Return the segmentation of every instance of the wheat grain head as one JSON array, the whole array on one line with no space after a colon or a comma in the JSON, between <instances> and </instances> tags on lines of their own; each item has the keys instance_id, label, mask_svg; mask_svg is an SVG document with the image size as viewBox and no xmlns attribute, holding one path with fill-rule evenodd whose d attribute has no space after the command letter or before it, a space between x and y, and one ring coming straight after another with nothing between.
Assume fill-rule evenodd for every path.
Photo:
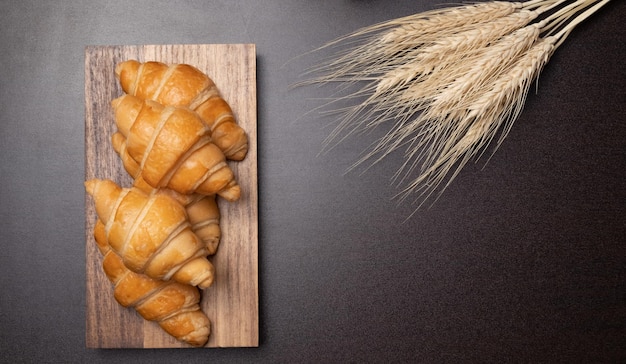
<instances>
[{"instance_id":1,"label":"wheat grain head","mask_svg":"<svg viewBox=\"0 0 626 364\"><path fill-rule=\"evenodd\" d=\"M460 65L459 76L454 78L449 82L443 82L441 91L435 94L424 113L423 117L443 121L450 118L460 118L474 98L478 96L489 81L496 77L523 53L530 49L540 36L541 23L534 23L508 34L486 47L478 49Z\"/></svg>"},{"instance_id":2,"label":"wheat grain head","mask_svg":"<svg viewBox=\"0 0 626 364\"><path fill-rule=\"evenodd\" d=\"M363 28L322 46L321 49L343 45L349 45L346 49L337 53L334 57L309 70L306 74L318 74L316 78L305 83L314 83L369 79L372 75L379 74L400 64L404 63L398 56L409 54L418 45L429 44L445 35L457 33L467 27L493 20L510 14L522 7L522 3L516 2L494 1L434 10L387 21Z\"/></svg>"},{"instance_id":3,"label":"wheat grain head","mask_svg":"<svg viewBox=\"0 0 626 364\"><path fill-rule=\"evenodd\" d=\"M415 51L414 59L382 76L376 91L383 92L397 85L401 87L416 79L423 82L414 82L407 90L405 97L407 101L422 97L426 94L430 94L447 79L460 77L459 71L463 71L459 64L467 63L468 59L477 49L481 49L505 35L527 25L537 17L538 13L530 10L520 10L506 16L495 19L489 22L479 24L469 29L437 39L434 43Z\"/></svg>"},{"instance_id":4,"label":"wheat grain head","mask_svg":"<svg viewBox=\"0 0 626 364\"><path fill-rule=\"evenodd\" d=\"M381 41L386 44L396 44L404 48L430 43L433 40L446 35L458 32L461 28L490 21L510 14L521 7L521 3L494 1L441 9L420 13L386 22L384 27L394 27L381 35Z\"/></svg>"},{"instance_id":5,"label":"wheat grain head","mask_svg":"<svg viewBox=\"0 0 626 364\"><path fill-rule=\"evenodd\" d=\"M395 88L382 91L378 87L374 95L357 107L363 109L366 104L374 110L389 110L370 119L367 126L377 126L389 120L394 120L394 125L356 164L362 163L378 153L375 162L407 143L414 149L425 144L431 144L433 149L445 148L444 142L453 131L453 121L466 112L462 105L472 94L471 89L479 90L481 85L521 53L529 48L539 35L540 24L522 27L536 17L536 12L521 11L485 24L454 37L454 41L442 40L439 44L446 45L427 53L431 59L425 64L440 64L433 61L436 55L446 58L445 66L440 66L435 70L431 70L424 79L404 80L400 82L383 79L379 82L399 83ZM424 64L417 62L406 67L420 68ZM411 84L402 91L402 82ZM412 73L403 77L415 77ZM420 142L416 141L416 135L420 137ZM453 105L462 104L455 109ZM386 97L381 96L386 92Z\"/></svg>"},{"instance_id":6,"label":"wheat grain head","mask_svg":"<svg viewBox=\"0 0 626 364\"><path fill-rule=\"evenodd\" d=\"M497 139L495 150L499 147L522 110L531 84L541 71L553 53L575 26L611 0L530 0L522 3L496 1L437 10L388 21L362 29L331 44L348 43L348 49L312 70L320 75L307 82L320 84L339 81L339 91L348 92L334 101L356 101L352 106L344 106L334 110L339 116L339 123L324 142L324 150L355 133L366 133L384 124L388 131L373 143L350 169L368 162L370 167L398 149L405 150L401 166L391 180L403 186L396 197L402 202L413 195L420 206L438 190L437 198L471 159L478 160L491 142ZM532 24L541 14L549 14L539 22Z\"/></svg>"},{"instance_id":7,"label":"wheat grain head","mask_svg":"<svg viewBox=\"0 0 626 364\"><path fill-rule=\"evenodd\" d=\"M444 191L466 163L473 157L477 156L491 141L500 132L499 145L522 110L530 86L550 59L555 47L556 37L547 37L537 41L528 51L523 54L507 69L489 85L488 89L470 105L464 118L458 121L458 126L453 134L441 139L455 142L448 142L446 147L438 151L436 158L430 157L433 162L422 170L418 177L402 190L398 196L403 200L412 195L417 194L424 201L437 189L439 195Z\"/></svg>"}]
</instances>

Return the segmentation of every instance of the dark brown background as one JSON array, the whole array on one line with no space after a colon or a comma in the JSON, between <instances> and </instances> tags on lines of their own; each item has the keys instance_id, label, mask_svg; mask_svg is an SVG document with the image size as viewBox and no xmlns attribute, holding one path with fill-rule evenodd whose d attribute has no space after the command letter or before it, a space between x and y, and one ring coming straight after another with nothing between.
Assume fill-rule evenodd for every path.
<instances>
[{"instance_id":1,"label":"dark brown background","mask_svg":"<svg viewBox=\"0 0 626 364\"><path fill-rule=\"evenodd\" d=\"M301 72L325 54L297 57L334 38L369 24L437 7L442 1L326 1L142 1L72 2L4 1L0 3L0 154L0 243L0 354L6 362L293 362L615 362L625 360L626 282L626 106L625 30L626 2L614 0L589 21L579 26L553 57L507 139L489 162L469 165L432 208L421 210L405 223L412 206L395 204L389 178L398 166L398 155L364 174L344 172L367 143L367 139L351 139L328 154L318 155L329 121L309 112L326 93L318 88L289 89ZM183 43L256 43L258 94L260 348L248 349L91 350L85 348L84 135L84 50L86 45L147 44L178 44Z\"/></svg>"}]
</instances>

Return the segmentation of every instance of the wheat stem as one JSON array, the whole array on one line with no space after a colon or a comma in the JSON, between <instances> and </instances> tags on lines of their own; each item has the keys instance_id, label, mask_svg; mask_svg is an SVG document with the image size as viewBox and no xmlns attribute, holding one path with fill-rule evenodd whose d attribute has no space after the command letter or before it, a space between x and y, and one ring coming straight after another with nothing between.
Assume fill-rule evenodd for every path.
<instances>
[{"instance_id":1,"label":"wheat stem","mask_svg":"<svg viewBox=\"0 0 626 364\"><path fill-rule=\"evenodd\" d=\"M560 46L565 40L576 26L588 18L609 2L611 0L605 0L595 3L598 0L583 1L582 0L578 2L582 4L581 8L596 3L591 7L575 18L568 22L569 23L554 36L560 40L556 43L556 47ZM567 15L569 17L573 12Z\"/></svg>"}]
</instances>

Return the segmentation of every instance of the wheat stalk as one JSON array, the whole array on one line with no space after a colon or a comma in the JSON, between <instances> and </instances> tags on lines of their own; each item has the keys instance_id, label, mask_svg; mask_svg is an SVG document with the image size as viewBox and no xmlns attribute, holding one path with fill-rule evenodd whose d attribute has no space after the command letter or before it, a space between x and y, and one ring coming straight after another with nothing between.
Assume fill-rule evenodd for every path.
<instances>
[{"instance_id":1,"label":"wheat stalk","mask_svg":"<svg viewBox=\"0 0 626 364\"><path fill-rule=\"evenodd\" d=\"M345 42L352 45L361 40L361 44L348 48L344 52L335 54L333 58L310 70L311 73L321 71L325 75L315 79L314 83L325 82L334 82L346 80L354 81L356 76L365 75L380 74L386 68L392 69L396 65L395 60L401 60L396 56L423 44L428 44L445 34L453 34L464 27L493 20L508 15L521 8L521 4L501 1L474 4L457 7L434 10L384 22L365 28L326 44L322 48L330 47Z\"/></svg>"},{"instance_id":2,"label":"wheat stalk","mask_svg":"<svg viewBox=\"0 0 626 364\"><path fill-rule=\"evenodd\" d=\"M395 86L401 87L413 81L422 77L448 70L460 63L464 63L464 59L467 53L484 46L517 29L524 26L537 17L538 12L527 10L521 10L511 14L482 23L466 30L442 37L434 41L430 45L418 49L411 54L413 60L394 69L382 76L376 88L376 93L384 92ZM414 88L423 93L430 91L424 91L425 86L420 83Z\"/></svg>"},{"instance_id":3,"label":"wheat stalk","mask_svg":"<svg viewBox=\"0 0 626 364\"><path fill-rule=\"evenodd\" d=\"M298 85L339 82L340 93L324 107L339 113L338 124L325 141L323 149L328 150L349 136L386 126L388 131L370 146L351 168L355 168L365 163L376 164L398 149L405 149L403 162L392 180L400 185L404 184L397 196L401 202L412 197L419 207L438 190L438 197L472 158L478 158L492 141L497 138L495 151L505 138L523 108L529 89L553 54L576 26L611 0L531 0L524 2L509 2L497 1L440 9L383 22L357 31L328 44L321 49L348 44L348 48L309 72L316 76ZM355 99L355 105L332 110L336 102L347 102Z\"/></svg>"},{"instance_id":4,"label":"wheat stalk","mask_svg":"<svg viewBox=\"0 0 626 364\"><path fill-rule=\"evenodd\" d=\"M468 67L460 67L462 72L444 85L444 89L437 93L430 104L427 114L429 118L438 118L458 117L456 110L463 109L464 104L481 90L487 82L509 65L513 61L530 48L539 38L541 25L537 23L524 27L504 36L496 41L490 46L483 49L470 61L466 63Z\"/></svg>"},{"instance_id":5,"label":"wheat stalk","mask_svg":"<svg viewBox=\"0 0 626 364\"><path fill-rule=\"evenodd\" d=\"M507 2L501 1L494 1L485 3L471 4L459 7L442 9L417 14L384 23L383 27L393 27L384 34L381 39L383 43L394 43L402 47L413 46L426 43L430 40L434 40L446 33L453 33L457 32L459 28L471 25L487 22L510 14L521 7L520 3Z\"/></svg>"},{"instance_id":6,"label":"wheat stalk","mask_svg":"<svg viewBox=\"0 0 626 364\"><path fill-rule=\"evenodd\" d=\"M450 142L444 144L442 148L433 154L429 168L424 171L402 191L401 195L405 198L422 189L429 194L434 190L429 186L438 186L448 177L447 186L465 164L493 139L498 132L502 132L501 141L508 132L513 122L521 111L530 86L535 78L541 71L554 51L555 37L548 37L538 41L526 52L522 55L504 72L489 85L485 87L485 91L468 107L463 117L459 118L455 129L448 138Z\"/></svg>"},{"instance_id":7,"label":"wheat stalk","mask_svg":"<svg viewBox=\"0 0 626 364\"><path fill-rule=\"evenodd\" d=\"M382 154L379 159L398 148L411 135L414 142L407 155L406 162L396 175L398 177L405 168L410 172L415 168L414 161L421 159L417 152L422 152L427 154L423 164L432 164L438 153L446 149L448 144L456 140L450 136L459 134L456 130L460 120L466 117L468 113L467 107L472 104L472 100L483 93L485 88L491 80L499 75L519 56L530 48L538 38L539 34L540 24L533 24L517 30L500 38L489 47L481 48L473 54L468 54L463 63L456 67L457 73L446 72L434 85L442 89L438 92L425 93L425 98L432 94L432 100L428 101L416 102L417 97L414 92L399 93L398 105L410 103L427 106L416 119L409 119L407 115L400 117L410 122L398 124L387 133L357 164L371 158L378 153ZM431 145L430 150L417 147L426 144ZM424 132L417 134L421 137L416 139L415 134L420 130ZM416 110L410 110L409 116L413 114Z\"/></svg>"}]
</instances>

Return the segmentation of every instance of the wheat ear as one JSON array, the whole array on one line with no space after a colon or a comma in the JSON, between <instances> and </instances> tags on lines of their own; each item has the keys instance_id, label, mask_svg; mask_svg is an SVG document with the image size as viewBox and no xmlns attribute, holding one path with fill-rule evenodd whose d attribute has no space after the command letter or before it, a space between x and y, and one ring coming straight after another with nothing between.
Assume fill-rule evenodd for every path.
<instances>
[{"instance_id":1,"label":"wheat ear","mask_svg":"<svg viewBox=\"0 0 626 364\"><path fill-rule=\"evenodd\" d=\"M353 81L361 75L384 72L382 70L393 66L396 59L393 55L405 52L419 45L428 44L445 34L452 34L457 33L459 29L476 24L490 21L510 14L522 7L521 3L515 3L500 1L494 1L450 8L438 9L380 23L361 29L326 44L322 48L327 48L346 43L351 46L336 54L329 60L309 70L305 75L317 73L319 77L309 81L316 83L325 82L334 82L348 80ZM298 84L303 85L311 82L305 81Z\"/></svg>"},{"instance_id":2,"label":"wheat ear","mask_svg":"<svg viewBox=\"0 0 626 364\"><path fill-rule=\"evenodd\" d=\"M427 135L446 137L448 132L434 130L447 127L446 120L458 117L451 104L456 100L460 103L467 99L472 88L477 89L494 74L507 65L506 59L512 60L530 47L539 35L539 24L522 27L538 15L530 11L520 11L515 13L481 25L469 31L462 32L453 37L446 37L433 47L429 47L424 51L425 57L420 58L422 64L433 65L425 77L407 76L410 80L398 82L395 75L391 75L392 80L381 78L378 89L371 97L372 101L366 103L369 110L377 113L375 117L370 114L365 128L370 128L391 119L395 120L395 124L355 165L355 166L379 153L378 160L385 157L388 152L392 152L405 142L405 138L413 135L419 131L424 131L421 144L434 142ZM386 85L396 83L395 89L390 92L386 99L379 96L380 85ZM443 58L444 61L435 62L437 58ZM417 113L422 111L421 115L412 117ZM402 89L404 82L407 86Z\"/></svg>"},{"instance_id":3,"label":"wheat ear","mask_svg":"<svg viewBox=\"0 0 626 364\"><path fill-rule=\"evenodd\" d=\"M363 110L356 108L349 110L330 110L330 106L347 99L354 99L371 94L373 90L380 88L378 77L403 65L405 57L411 57L411 53L418 43L421 46L430 45L445 34L456 34L461 29L468 29L477 24L485 23L511 14L522 7L521 3L495 1L434 10L384 22L365 28L326 44L322 48L330 47L346 42L353 45L360 40L362 44L350 47L346 50L338 53L330 60L307 71L304 75L317 74L316 78L300 82L295 86L302 86L314 83L341 82L347 86L360 81L368 83L358 92L336 97L326 105L327 113L336 114L344 112L343 122L330 134L325 143L326 147L363 129L352 121L366 118L359 115ZM375 95L360 104L369 105L379 97ZM343 138L338 136L344 132ZM380 110L376 113L385 113Z\"/></svg>"},{"instance_id":4,"label":"wheat ear","mask_svg":"<svg viewBox=\"0 0 626 364\"><path fill-rule=\"evenodd\" d=\"M441 150L434 153L437 157L429 167L425 170L402 191L399 195L404 199L417 193L421 193L423 197L428 197L446 178L448 181L440 192L445 189L467 162L484 148L497 134L501 133L500 142L509 131L513 121L517 118L522 109L531 84L547 63L554 51L556 38L548 37L537 42L490 85L486 87L487 91L471 104L463 118L458 119L457 130L449 136L449 140L454 140Z\"/></svg>"},{"instance_id":5,"label":"wheat ear","mask_svg":"<svg viewBox=\"0 0 626 364\"><path fill-rule=\"evenodd\" d=\"M530 87L555 51L577 25L611 0L531 0L517 3L491 2L442 9L392 20L368 27L330 43L333 47L348 43L348 49L312 70L317 76L299 85L339 82L341 94L324 106L332 107L335 101L346 102L355 100L356 104L335 109L340 115L337 126L323 143L325 149L351 135L366 132L384 125L389 128L351 168L356 168L367 161L375 165L396 150L404 148L403 163L391 180L401 184L411 181L396 195L401 202L415 195L420 207L437 189L441 194L471 158L478 157L493 140L497 138L496 147L500 145L522 110ZM418 177L411 177L415 170Z\"/></svg>"},{"instance_id":6,"label":"wheat ear","mask_svg":"<svg viewBox=\"0 0 626 364\"><path fill-rule=\"evenodd\" d=\"M420 114L406 123L390 130L357 164L371 158L377 153L381 153L379 159L396 149L410 136L411 148L407 148L406 161L396 175L408 174L414 169L416 160L422 160L424 164L432 164L438 153L447 148L449 143L454 141L452 135L459 134L455 130L463 119L468 113L468 108L474 99L483 92L489 82L500 75L513 62L523 53L529 49L538 38L540 25L532 24L505 36L495 42L489 47L481 48L472 55L468 55L465 62L457 66L458 74L438 84L441 89L440 93L434 93L431 102L420 102L426 105L426 109ZM400 94L400 103L408 104L415 103L415 99L407 99L407 94ZM419 148L425 145L430 145L429 149ZM408 119L408 115L403 115L403 119ZM423 154L427 154L426 158L422 158ZM420 138L414 136L419 134Z\"/></svg>"},{"instance_id":7,"label":"wheat ear","mask_svg":"<svg viewBox=\"0 0 626 364\"><path fill-rule=\"evenodd\" d=\"M390 68L393 70L375 78L376 82L365 86L357 93L350 95L350 97L358 97L371 92L367 99L345 113L339 127L334 130L327 140L328 144L341 133L345 133L344 138L354 133L370 129L391 119L398 121L394 129L401 129L406 118L422 108L430 95L444 83L459 77L466 71L457 64L463 63L478 49L527 24L538 16L537 12L530 10L519 10L503 16L499 13L491 14L491 21L486 21L484 17L477 17L478 24L471 28L446 36L419 47L403 57L413 59L405 64L394 67L387 65L382 69ZM412 101L405 108L396 107L396 103L400 104L405 100L393 100L401 89L403 97ZM336 73L331 77L338 77Z\"/></svg>"},{"instance_id":8,"label":"wheat ear","mask_svg":"<svg viewBox=\"0 0 626 364\"><path fill-rule=\"evenodd\" d=\"M477 48L481 48L507 34L526 25L537 17L538 13L530 10L520 10L503 17L497 18L491 21L478 24L472 28L449 35L440 37L431 44L416 50L410 55L414 60L394 69L381 77L376 89L377 93L384 92L395 86L401 87L423 76L436 74L463 60L468 53ZM414 88L423 93L429 92L422 83Z\"/></svg>"}]
</instances>

